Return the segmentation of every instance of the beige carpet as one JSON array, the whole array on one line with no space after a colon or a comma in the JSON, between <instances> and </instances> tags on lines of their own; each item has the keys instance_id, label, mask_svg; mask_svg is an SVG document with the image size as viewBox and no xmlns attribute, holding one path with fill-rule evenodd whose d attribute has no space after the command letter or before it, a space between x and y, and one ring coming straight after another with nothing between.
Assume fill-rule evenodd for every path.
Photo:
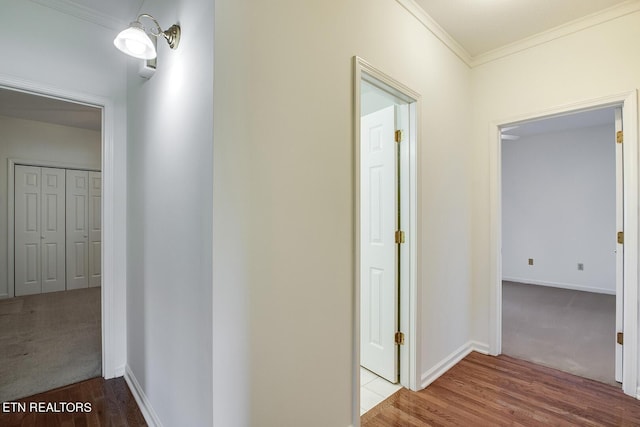
<instances>
[{"instance_id":1,"label":"beige carpet","mask_svg":"<svg viewBox=\"0 0 640 427\"><path fill-rule=\"evenodd\" d=\"M504 354L609 384L619 385L615 381L615 296L509 282L505 281L503 285L503 323L502 350Z\"/></svg>"},{"instance_id":2,"label":"beige carpet","mask_svg":"<svg viewBox=\"0 0 640 427\"><path fill-rule=\"evenodd\" d=\"M0 402L13 400L45 391L101 375L101 319L100 288L89 288L6 299L0 300Z\"/></svg>"}]
</instances>

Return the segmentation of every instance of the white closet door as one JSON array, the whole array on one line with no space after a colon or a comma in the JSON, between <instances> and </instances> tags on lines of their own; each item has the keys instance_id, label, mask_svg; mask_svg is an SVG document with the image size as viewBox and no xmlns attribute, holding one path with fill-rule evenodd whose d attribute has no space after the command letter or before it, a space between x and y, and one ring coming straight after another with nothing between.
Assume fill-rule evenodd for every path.
<instances>
[{"instance_id":1,"label":"white closet door","mask_svg":"<svg viewBox=\"0 0 640 427\"><path fill-rule=\"evenodd\" d=\"M42 292L64 291L66 285L65 276L65 170L53 168L41 168L41 175L41 221L42 260L41 264L42 272Z\"/></svg>"},{"instance_id":2,"label":"white closet door","mask_svg":"<svg viewBox=\"0 0 640 427\"><path fill-rule=\"evenodd\" d=\"M88 278L89 234L88 222L89 216L88 212L89 180L87 171L66 170L66 244L67 290L83 288L88 287L89 282Z\"/></svg>"},{"instance_id":3,"label":"white closet door","mask_svg":"<svg viewBox=\"0 0 640 427\"><path fill-rule=\"evenodd\" d=\"M101 172L89 172L89 223L88 221L89 230L89 286L94 287L101 286Z\"/></svg>"},{"instance_id":4,"label":"white closet door","mask_svg":"<svg viewBox=\"0 0 640 427\"><path fill-rule=\"evenodd\" d=\"M40 293L42 289L41 274L41 211L40 207L41 201L41 188L40 184L41 176L40 168L16 165L14 178L15 186L14 198L15 214L14 230L15 234L15 295L19 296Z\"/></svg>"},{"instance_id":5,"label":"white closet door","mask_svg":"<svg viewBox=\"0 0 640 427\"><path fill-rule=\"evenodd\" d=\"M361 118L361 169L360 173L361 239L360 293L361 305L361 332L360 361L362 366L393 383L398 383L398 350L395 340L395 334L398 329L398 278L397 274L398 258L398 247L395 241L398 214L397 197L397 172L396 143L394 139L396 111L394 105Z\"/></svg>"}]
</instances>

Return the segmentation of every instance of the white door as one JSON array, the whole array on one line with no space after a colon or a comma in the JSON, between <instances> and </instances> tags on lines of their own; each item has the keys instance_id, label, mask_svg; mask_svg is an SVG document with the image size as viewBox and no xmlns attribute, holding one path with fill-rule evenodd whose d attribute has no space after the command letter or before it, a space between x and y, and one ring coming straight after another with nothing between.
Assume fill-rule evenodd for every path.
<instances>
[{"instance_id":1,"label":"white door","mask_svg":"<svg viewBox=\"0 0 640 427\"><path fill-rule=\"evenodd\" d=\"M101 286L101 192L101 172L89 172L89 219L88 223L89 231L89 263L88 267L89 271L89 287Z\"/></svg>"},{"instance_id":2,"label":"white door","mask_svg":"<svg viewBox=\"0 0 640 427\"><path fill-rule=\"evenodd\" d=\"M42 256L42 292L64 291L66 285L65 274L65 170L54 168L41 168L41 213L42 223L41 234L42 246L41 250Z\"/></svg>"},{"instance_id":3,"label":"white door","mask_svg":"<svg viewBox=\"0 0 640 427\"><path fill-rule=\"evenodd\" d=\"M624 277L624 248L623 244L616 244L616 332L623 332L623 325ZM616 231L623 231L624 220L623 173L623 143L616 143ZM623 357L623 346L615 342L615 380L622 383ZM616 108L615 113L615 128L616 134L622 131L622 108Z\"/></svg>"},{"instance_id":4,"label":"white door","mask_svg":"<svg viewBox=\"0 0 640 427\"><path fill-rule=\"evenodd\" d=\"M88 272L89 242L88 212L89 180L87 171L66 170L66 210L67 214L66 223L66 242L67 290L85 288L89 285Z\"/></svg>"},{"instance_id":5,"label":"white door","mask_svg":"<svg viewBox=\"0 0 640 427\"><path fill-rule=\"evenodd\" d=\"M360 174L361 238L360 242L361 254L360 284L361 324L361 365L393 383L398 382L398 351L395 342L395 334L398 329L397 247L395 240L398 213L397 202L397 152L394 137L395 129L395 105L361 118L361 170Z\"/></svg>"},{"instance_id":6,"label":"white door","mask_svg":"<svg viewBox=\"0 0 640 427\"><path fill-rule=\"evenodd\" d=\"M65 290L65 172L61 169L16 165L14 171L14 228L15 236L14 251L15 273L15 295L18 296Z\"/></svg>"},{"instance_id":7,"label":"white door","mask_svg":"<svg viewBox=\"0 0 640 427\"><path fill-rule=\"evenodd\" d=\"M41 293L42 289L41 274L41 199L41 188L40 184L41 176L40 168L16 165L14 178L15 186L14 198L15 202L15 220L14 224L15 236L15 254L14 258L15 268L15 295L18 296Z\"/></svg>"}]
</instances>

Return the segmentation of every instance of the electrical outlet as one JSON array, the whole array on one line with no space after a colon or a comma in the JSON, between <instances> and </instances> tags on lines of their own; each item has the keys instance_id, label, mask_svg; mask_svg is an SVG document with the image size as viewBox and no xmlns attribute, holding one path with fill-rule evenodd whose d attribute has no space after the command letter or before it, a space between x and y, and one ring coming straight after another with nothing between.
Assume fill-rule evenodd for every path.
<instances>
[{"instance_id":1,"label":"electrical outlet","mask_svg":"<svg viewBox=\"0 0 640 427\"><path fill-rule=\"evenodd\" d=\"M528 265L532 266L533 264L534 266L534 262L533 258L529 258L528 261Z\"/></svg>"},{"instance_id":2,"label":"electrical outlet","mask_svg":"<svg viewBox=\"0 0 640 427\"><path fill-rule=\"evenodd\" d=\"M584 269L584 265L583 263L579 263L577 264L577 268L579 271L583 271Z\"/></svg>"}]
</instances>

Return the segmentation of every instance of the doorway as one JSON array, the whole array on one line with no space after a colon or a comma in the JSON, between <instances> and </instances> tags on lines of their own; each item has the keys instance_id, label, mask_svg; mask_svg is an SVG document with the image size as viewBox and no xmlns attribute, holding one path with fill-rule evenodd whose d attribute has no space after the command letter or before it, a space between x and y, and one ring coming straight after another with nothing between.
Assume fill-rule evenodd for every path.
<instances>
[{"instance_id":1,"label":"doorway","mask_svg":"<svg viewBox=\"0 0 640 427\"><path fill-rule=\"evenodd\" d=\"M621 118L620 107L612 106L509 125L501 128L502 151L502 227L503 354L523 359L609 384L621 381L622 347L615 342L616 330L622 329L622 310L615 310L622 302L622 270L623 246L616 242L616 231L622 229L622 188L616 191L617 184L622 185L622 146L616 142L616 116Z\"/></svg>"},{"instance_id":2,"label":"doorway","mask_svg":"<svg viewBox=\"0 0 640 427\"><path fill-rule=\"evenodd\" d=\"M637 353L637 304L632 303L637 300L638 284L638 241L637 237L638 223L637 207L638 196L637 97L635 91L542 111L492 123L490 127L491 133L491 161L490 168L491 207L490 272L491 276L490 323L490 353L495 355L503 353L502 337L503 313L502 277L504 259L503 234L502 163L502 133L509 133L510 127L531 121L563 116L586 111L618 106L622 108L621 117L625 132L618 134L625 141L621 144L622 164L622 172L618 178L623 184L616 187L623 193L619 200L623 201L621 210L622 228L617 231L624 231L624 247L616 247L623 267L616 266L616 274L621 274L622 280L615 280L624 291L616 291L621 297L617 311L618 321L623 327L612 331L612 346L618 338L615 332L622 332L624 344L617 351L620 355L622 370L622 389L626 394L635 396L637 381L636 357ZM575 269L586 268L580 261L576 260ZM526 259L527 266L535 265L535 260ZM611 143L616 144L616 135L612 135Z\"/></svg>"},{"instance_id":3,"label":"doorway","mask_svg":"<svg viewBox=\"0 0 640 427\"><path fill-rule=\"evenodd\" d=\"M1 369L10 369L3 375L2 400L11 400L104 374L104 334L102 286L102 182L99 172L103 163L103 108L8 88L0 88L3 139L1 148L3 192L8 204L0 216L6 215L2 232L6 237L7 245L2 247L2 263L8 265L1 281L3 320L0 330L5 350Z\"/></svg>"},{"instance_id":4,"label":"doorway","mask_svg":"<svg viewBox=\"0 0 640 427\"><path fill-rule=\"evenodd\" d=\"M416 184L417 180L417 121L418 95L356 56L355 63L355 160L356 250L355 333L354 400L354 420L358 420L361 413L402 386L415 389L416 315L416 300L417 202Z\"/></svg>"}]
</instances>

